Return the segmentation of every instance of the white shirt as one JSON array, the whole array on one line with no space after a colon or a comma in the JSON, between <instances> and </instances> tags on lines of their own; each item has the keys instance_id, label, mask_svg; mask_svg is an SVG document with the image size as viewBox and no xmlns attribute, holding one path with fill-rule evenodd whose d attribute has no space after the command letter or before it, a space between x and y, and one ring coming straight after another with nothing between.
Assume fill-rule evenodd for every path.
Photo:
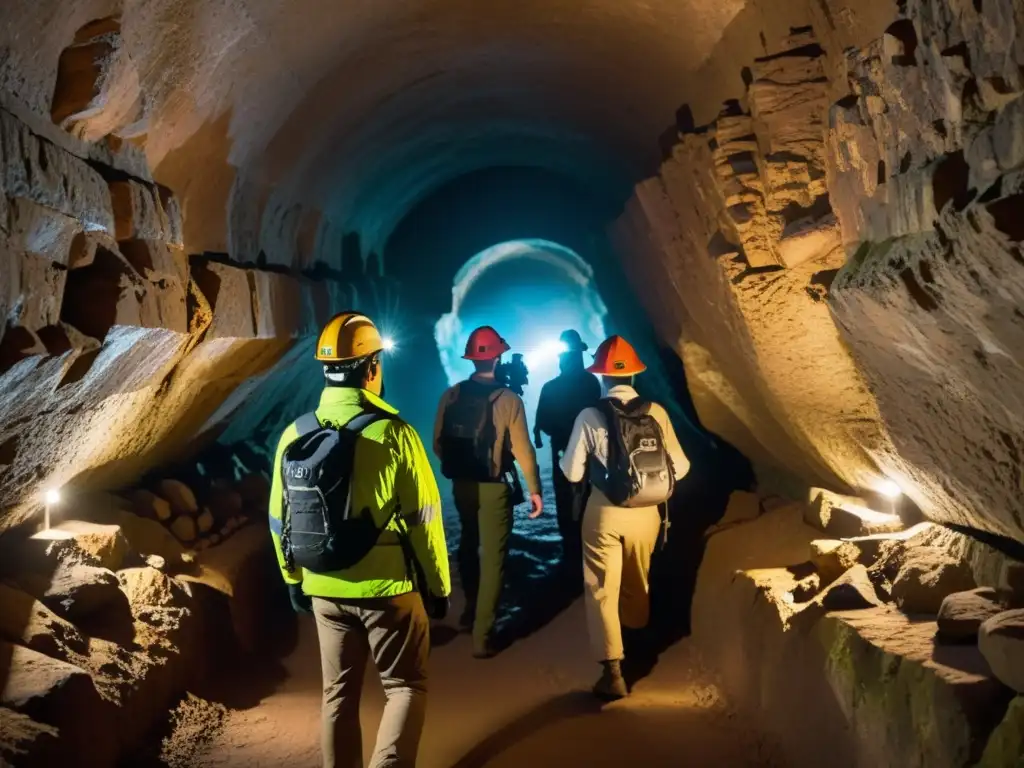
<instances>
[{"instance_id":1,"label":"white shirt","mask_svg":"<svg viewBox=\"0 0 1024 768\"><path fill-rule=\"evenodd\" d=\"M565 452L560 461L560 468L570 482L581 482L585 476L589 460L593 460L607 469L608 453L608 427L605 417L598 408L591 407L582 411L577 418ZM652 402L650 412L660 427L664 438L666 450L672 463L675 479L680 480L689 472L690 464L682 449L666 412L662 406ZM609 389L608 396L626 404L639 396L630 385L619 385Z\"/></svg>"}]
</instances>

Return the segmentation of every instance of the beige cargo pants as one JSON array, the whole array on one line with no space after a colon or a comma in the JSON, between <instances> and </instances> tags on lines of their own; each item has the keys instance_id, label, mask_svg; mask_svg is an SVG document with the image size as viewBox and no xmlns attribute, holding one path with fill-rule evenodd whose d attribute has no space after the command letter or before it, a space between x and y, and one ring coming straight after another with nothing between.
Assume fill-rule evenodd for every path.
<instances>
[{"instance_id":1,"label":"beige cargo pants","mask_svg":"<svg viewBox=\"0 0 1024 768\"><path fill-rule=\"evenodd\" d=\"M661 523L658 508L643 508L629 509L612 506L596 488L590 497L583 519L583 558L585 593L584 597L588 629L592 651L596 661L617 660L624 658L621 626L640 629L648 624L650 610L648 579L652 554L656 545Z\"/></svg>"},{"instance_id":2,"label":"beige cargo pants","mask_svg":"<svg viewBox=\"0 0 1024 768\"><path fill-rule=\"evenodd\" d=\"M419 593L411 593L389 598L371 598L355 600L312 599L319 638L323 678L322 735L323 764L325 768L363 768L362 738L359 713L364 674L371 654L381 679L387 700L379 727L371 768L410 768L415 765L425 717L429 644L429 622Z\"/></svg>"}]
</instances>

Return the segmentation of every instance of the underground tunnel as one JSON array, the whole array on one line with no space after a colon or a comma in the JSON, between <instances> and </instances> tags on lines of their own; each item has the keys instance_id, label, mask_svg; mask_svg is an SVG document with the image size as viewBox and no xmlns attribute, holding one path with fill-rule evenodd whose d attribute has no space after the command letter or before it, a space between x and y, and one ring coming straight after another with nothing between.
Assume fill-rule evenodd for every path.
<instances>
[{"instance_id":1,"label":"underground tunnel","mask_svg":"<svg viewBox=\"0 0 1024 768\"><path fill-rule=\"evenodd\" d=\"M394 345L381 355L386 398L422 438L437 478L454 588L449 617L432 623L427 714L417 766L662 765L1020 767L1024 750L1024 6L1017 0L648 0L338 3L321 0L7 0L0 23L0 766L304 766L320 764L321 667L315 621L292 611L267 520L279 436L318 403L326 380L314 355L322 326L344 309L369 315ZM559 334L573 326L594 354L606 334L627 337L648 369L635 382L640 396L663 404L691 466L666 506L669 524L650 566L650 620L625 700L602 706L588 692L598 668L589 657L584 600L555 573L559 549L549 449L538 449L546 509L536 520L516 507L500 609L501 653L480 661L456 626L463 596L454 553L462 534L450 487L430 449L440 394L472 371L460 357L471 329L494 324L532 369L523 400L532 430L540 387L558 373ZM386 694L371 671L360 708L368 760Z\"/></svg>"}]
</instances>

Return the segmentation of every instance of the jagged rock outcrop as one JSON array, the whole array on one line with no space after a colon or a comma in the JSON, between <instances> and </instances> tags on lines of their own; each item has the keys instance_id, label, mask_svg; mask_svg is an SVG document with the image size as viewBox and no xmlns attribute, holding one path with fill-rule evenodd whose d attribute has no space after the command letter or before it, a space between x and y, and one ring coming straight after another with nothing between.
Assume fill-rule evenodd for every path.
<instances>
[{"instance_id":1,"label":"jagged rock outcrop","mask_svg":"<svg viewBox=\"0 0 1024 768\"><path fill-rule=\"evenodd\" d=\"M77 666L42 655L26 648L0 641L0 677L5 680L0 703L5 708L12 709L36 722L54 727L66 739L82 746L89 745L78 757L79 765L99 767L112 763L116 754L114 734L103 727L107 724L99 713L103 711L102 700L89 674ZM30 755L29 760L36 764L36 755Z\"/></svg>"},{"instance_id":2,"label":"jagged rock outcrop","mask_svg":"<svg viewBox=\"0 0 1024 768\"><path fill-rule=\"evenodd\" d=\"M835 494L821 488L811 488L811 501L805 513L805 521L834 538L844 539L899 532L905 527L901 519L896 515L878 512L864 505L863 500Z\"/></svg>"},{"instance_id":3,"label":"jagged rock outcrop","mask_svg":"<svg viewBox=\"0 0 1024 768\"><path fill-rule=\"evenodd\" d=\"M146 180L112 172L110 182L91 164L36 134L12 114L0 109L0 316L5 318L0 337L0 505L10 512L0 516L0 529L13 526L40 510L42 489L74 482L83 489L108 487L141 473L231 416L302 335L313 333L340 304L341 291L323 283L206 260L190 260L183 248L182 211L173 193Z\"/></svg>"},{"instance_id":4,"label":"jagged rock outcrop","mask_svg":"<svg viewBox=\"0 0 1024 768\"><path fill-rule=\"evenodd\" d=\"M837 540L816 540L811 543L811 550L810 561L825 584L831 583L858 564L861 557L861 551L854 543Z\"/></svg>"},{"instance_id":5,"label":"jagged rock outcrop","mask_svg":"<svg viewBox=\"0 0 1024 768\"><path fill-rule=\"evenodd\" d=\"M79 29L72 44L63 50L60 56L51 106L52 120L86 141L95 141L112 134L134 138L137 134L136 123L142 115L142 96L138 72L124 44L119 17L111 17L92 21Z\"/></svg>"},{"instance_id":6,"label":"jagged rock outcrop","mask_svg":"<svg viewBox=\"0 0 1024 768\"><path fill-rule=\"evenodd\" d=\"M637 286L654 318L669 311L678 318L678 334L664 339L682 355L699 414L711 430L720 432L763 465L788 467L813 484L836 485L836 476L855 486L869 487L878 474L865 463L863 444L874 445L883 438L873 423L875 406L840 341L826 305L812 289L846 261L828 203L825 135L829 105L822 51L808 31L791 39L784 53L757 61L746 110L739 104L731 105L714 124L683 134L657 178L640 184L623 220L612 232L632 262L648 262ZM628 232L649 231L646 247L638 254Z\"/></svg>"},{"instance_id":7,"label":"jagged rock outcrop","mask_svg":"<svg viewBox=\"0 0 1024 768\"><path fill-rule=\"evenodd\" d=\"M1020 538L1024 535L1019 478L1022 460L1019 350L1024 348L1024 318L1014 309L1022 303L1021 204L1021 84L1020 9L1007 0L964 7L943 1L906 3L885 34L844 49L833 7L814 31L799 30L773 55L759 58L744 75L746 91L707 126L685 125L658 176L639 185L612 233L630 264L637 264L638 288L665 341L686 361L690 391L703 421L765 466L782 466L808 482L877 492L884 477L894 479L928 517Z\"/></svg>"},{"instance_id":8,"label":"jagged rock outcrop","mask_svg":"<svg viewBox=\"0 0 1024 768\"><path fill-rule=\"evenodd\" d=\"M287 603L280 584L258 577L274 564L265 530L231 539L207 560L183 549L162 525L121 508L116 496L99 495L82 500L81 511L95 521L66 521L63 526L12 545L10 534L4 537L0 571L0 613L0 660L11 664L0 669L0 680L7 680L0 708L0 755L18 754L16 765L45 766L89 752L88 759L74 759L75 764L106 766L135 751L168 706L205 675L219 653L235 653L240 641L247 648L264 647L281 621L276 611ZM61 602L47 605L66 593L76 597L81 580L113 589L117 599L71 611ZM247 634L236 639L230 620L231 616L245 617L237 623ZM101 560L117 573L88 564ZM47 588L37 599L29 592L39 586ZM8 558L12 546L20 557ZM256 639L255 622L264 637Z\"/></svg>"},{"instance_id":9,"label":"jagged rock outcrop","mask_svg":"<svg viewBox=\"0 0 1024 768\"><path fill-rule=\"evenodd\" d=\"M86 565L65 565L52 574L27 574L18 580L19 586L63 617L73 622L116 606L123 598L116 575L111 571Z\"/></svg>"}]
</instances>

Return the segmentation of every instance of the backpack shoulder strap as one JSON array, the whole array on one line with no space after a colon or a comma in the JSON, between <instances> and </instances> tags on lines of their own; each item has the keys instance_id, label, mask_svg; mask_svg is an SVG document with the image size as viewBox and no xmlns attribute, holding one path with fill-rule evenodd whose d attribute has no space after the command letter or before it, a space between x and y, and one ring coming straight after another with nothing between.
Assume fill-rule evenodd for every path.
<instances>
[{"instance_id":1,"label":"backpack shoulder strap","mask_svg":"<svg viewBox=\"0 0 1024 768\"><path fill-rule=\"evenodd\" d=\"M652 402L638 397L626 403L623 404L623 411L631 416L645 416L650 414Z\"/></svg>"},{"instance_id":2,"label":"backpack shoulder strap","mask_svg":"<svg viewBox=\"0 0 1024 768\"><path fill-rule=\"evenodd\" d=\"M602 398L597 405L597 409L605 418L608 435L609 466L611 466L624 449L621 422L621 404L612 398Z\"/></svg>"},{"instance_id":3,"label":"backpack shoulder strap","mask_svg":"<svg viewBox=\"0 0 1024 768\"><path fill-rule=\"evenodd\" d=\"M370 410L358 415L345 424L344 429L359 434L372 424L388 418L387 415L377 410Z\"/></svg>"},{"instance_id":4,"label":"backpack shoulder strap","mask_svg":"<svg viewBox=\"0 0 1024 768\"><path fill-rule=\"evenodd\" d=\"M317 430L321 427L315 411L312 411L301 416L295 421L295 425L298 432L298 437L302 437Z\"/></svg>"},{"instance_id":5,"label":"backpack shoulder strap","mask_svg":"<svg viewBox=\"0 0 1024 768\"><path fill-rule=\"evenodd\" d=\"M606 428L608 429L610 444L614 438L612 433L617 431L617 413L614 405L608 398L601 398L593 407L601 414L604 419Z\"/></svg>"}]
</instances>

